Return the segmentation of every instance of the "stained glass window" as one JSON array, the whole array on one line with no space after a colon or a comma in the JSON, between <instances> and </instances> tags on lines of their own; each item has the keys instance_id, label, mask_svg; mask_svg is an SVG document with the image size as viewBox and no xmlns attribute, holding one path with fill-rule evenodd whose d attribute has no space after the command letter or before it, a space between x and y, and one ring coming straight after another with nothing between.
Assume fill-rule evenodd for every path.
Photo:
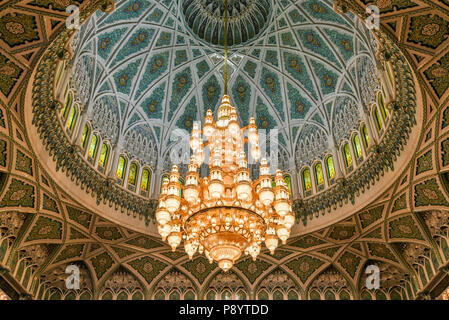
<instances>
[{"instance_id":1,"label":"stained glass window","mask_svg":"<svg viewBox=\"0 0 449 320\"><path fill-rule=\"evenodd\" d=\"M284 300L284 296L282 292L280 290L276 290L273 294L273 300Z\"/></svg>"},{"instance_id":2,"label":"stained glass window","mask_svg":"<svg viewBox=\"0 0 449 320\"><path fill-rule=\"evenodd\" d=\"M303 181L303 185L304 191L308 191L312 189L312 185L310 171L308 168L304 170L302 174Z\"/></svg>"},{"instance_id":3,"label":"stained glass window","mask_svg":"<svg viewBox=\"0 0 449 320\"><path fill-rule=\"evenodd\" d=\"M353 145L355 153L355 155L357 159L361 157L362 157L362 150L359 137L357 133L353 138Z\"/></svg>"},{"instance_id":4,"label":"stained glass window","mask_svg":"<svg viewBox=\"0 0 449 320\"><path fill-rule=\"evenodd\" d=\"M361 128L362 136L362 138L365 148L368 148L369 146L369 137L367 128L365 124L363 124Z\"/></svg>"},{"instance_id":5,"label":"stained glass window","mask_svg":"<svg viewBox=\"0 0 449 320\"><path fill-rule=\"evenodd\" d=\"M135 185L136 183L136 179L138 171L138 168L136 163L131 163L130 168L129 176L128 179L128 183L132 185Z\"/></svg>"},{"instance_id":6,"label":"stained glass window","mask_svg":"<svg viewBox=\"0 0 449 320\"><path fill-rule=\"evenodd\" d=\"M100 153L99 161L99 165L104 168L106 167L108 157L109 153L109 146L105 143L103 143Z\"/></svg>"},{"instance_id":7,"label":"stained glass window","mask_svg":"<svg viewBox=\"0 0 449 320\"><path fill-rule=\"evenodd\" d=\"M180 300L180 296L178 292L176 291L175 291L171 293L169 297L169 300Z\"/></svg>"},{"instance_id":8,"label":"stained glass window","mask_svg":"<svg viewBox=\"0 0 449 320\"><path fill-rule=\"evenodd\" d=\"M67 125L68 129L73 130L74 124L76 122L77 112L77 108L75 107L73 107L70 114Z\"/></svg>"},{"instance_id":9,"label":"stained glass window","mask_svg":"<svg viewBox=\"0 0 449 320\"><path fill-rule=\"evenodd\" d=\"M73 92L69 92L69 94L67 96L65 105L63 110L62 113L64 121L64 123L67 118L68 114L71 107L73 98L72 93Z\"/></svg>"},{"instance_id":10,"label":"stained glass window","mask_svg":"<svg viewBox=\"0 0 449 320\"><path fill-rule=\"evenodd\" d=\"M258 300L266 300L270 299L268 298L268 294L265 290L261 290L263 291L259 292L258 296Z\"/></svg>"},{"instance_id":11,"label":"stained glass window","mask_svg":"<svg viewBox=\"0 0 449 320\"><path fill-rule=\"evenodd\" d=\"M291 290L288 293L288 300L298 300L298 295L295 291Z\"/></svg>"},{"instance_id":12,"label":"stained glass window","mask_svg":"<svg viewBox=\"0 0 449 320\"><path fill-rule=\"evenodd\" d=\"M150 172L149 170L145 168L142 172L142 177L141 184L140 186L141 190L148 191L150 179Z\"/></svg>"},{"instance_id":13,"label":"stained glass window","mask_svg":"<svg viewBox=\"0 0 449 320\"><path fill-rule=\"evenodd\" d=\"M291 179L290 175L285 175L284 178L284 180L286 184L290 194L291 196L292 192Z\"/></svg>"},{"instance_id":14,"label":"stained glass window","mask_svg":"<svg viewBox=\"0 0 449 320\"><path fill-rule=\"evenodd\" d=\"M328 179L331 180L335 177L335 170L334 166L333 157L331 156L329 156L326 161L327 171Z\"/></svg>"},{"instance_id":15,"label":"stained glass window","mask_svg":"<svg viewBox=\"0 0 449 320\"><path fill-rule=\"evenodd\" d=\"M154 298L156 300L165 300L165 295L162 290L159 290L156 294Z\"/></svg>"},{"instance_id":16,"label":"stained glass window","mask_svg":"<svg viewBox=\"0 0 449 320\"><path fill-rule=\"evenodd\" d=\"M89 150L88 154L90 158L94 159L96 155L98 143L98 139L97 135L94 134L92 137L91 142L89 149Z\"/></svg>"},{"instance_id":17,"label":"stained glass window","mask_svg":"<svg viewBox=\"0 0 449 320\"><path fill-rule=\"evenodd\" d=\"M195 300L195 295L190 289L186 294L185 292L184 299L185 300Z\"/></svg>"},{"instance_id":18,"label":"stained glass window","mask_svg":"<svg viewBox=\"0 0 449 320\"><path fill-rule=\"evenodd\" d=\"M384 100L383 96L381 92L379 92L378 95L378 103L380 107L383 119L386 120L388 117L388 111L386 109Z\"/></svg>"},{"instance_id":19,"label":"stained glass window","mask_svg":"<svg viewBox=\"0 0 449 320\"><path fill-rule=\"evenodd\" d=\"M161 191L162 189L162 185L165 180L169 180L169 176L167 175L163 175L161 181Z\"/></svg>"},{"instance_id":20,"label":"stained glass window","mask_svg":"<svg viewBox=\"0 0 449 320\"><path fill-rule=\"evenodd\" d=\"M318 185L322 185L324 182L324 177L322 168L322 164L321 163L317 163L314 168L315 173L315 177L317 184Z\"/></svg>"},{"instance_id":21,"label":"stained glass window","mask_svg":"<svg viewBox=\"0 0 449 320\"><path fill-rule=\"evenodd\" d=\"M81 139L81 144L84 150L85 150L86 144L88 139L87 139L90 133L90 129L88 124L87 123L84 127L83 132Z\"/></svg>"},{"instance_id":22,"label":"stained glass window","mask_svg":"<svg viewBox=\"0 0 449 320\"><path fill-rule=\"evenodd\" d=\"M124 156L120 156L119 159L119 160L116 173L117 178L122 179L123 181L125 171L126 171L127 160L126 159Z\"/></svg>"},{"instance_id":23,"label":"stained glass window","mask_svg":"<svg viewBox=\"0 0 449 320\"><path fill-rule=\"evenodd\" d=\"M351 155L350 148L348 143L345 143L342 149L346 167L348 168L352 166L353 164L352 156Z\"/></svg>"},{"instance_id":24,"label":"stained glass window","mask_svg":"<svg viewBox=\"0 0 449 320\"><path fill-rule=\"evenodd\" d=\"M382 124L379 113L377 107L374 107L373 112L373 116L377 131L378 131L379 133L382 128Z\"/></svg>"}]
</instances>

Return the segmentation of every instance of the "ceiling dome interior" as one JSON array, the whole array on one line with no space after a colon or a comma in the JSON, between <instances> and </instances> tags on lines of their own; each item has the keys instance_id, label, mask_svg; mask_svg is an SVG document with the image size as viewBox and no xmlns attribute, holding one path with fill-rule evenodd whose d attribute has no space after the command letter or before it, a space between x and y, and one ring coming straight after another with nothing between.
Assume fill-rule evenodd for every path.
<instances>
[{"instance_id":1,"label":"ceiling dome interior","mask_svg":"<svg viewBox=\"0 0 449 320\"><path fill-rule=\"evenodd\" d=\"M220 22L222 11L221 1L168 1L154 2L135 0L117 2L115 11L109 14L98 12L85 23L73 41L76 71L74 85L94 124L108 137L143 162L156 166L157 159L165 159L173 143L170 135L175 128L190 132L194 121L202 121L207 109L217 110L223 92L223 49L214 45L201 31L202 25L213 25L211 19ZM349 135L350 130L357 127L361 108L379 87L373 62L376 44L368 29L351 13L340 15L334 12L330 1L307 0L293 1L268 1L271 14L263 17L268 21L252 21L260 27L244 45L236 40L230 48L230 94L232 102L238 110L241 124L246 125L250 116L255 116L259 129L278 129L278 146L281 154L279 166L284 169L299 168L319 157L335 143ZM231 1L231 21L235 22L235 29L231 28L232 36L244 41L238 19L261 17L262 9L257 1ZM133 146L133 136L146 142ZM232 21L232 14L240 15ZM197 18L190 19L198 11Z\"/></svg>"}]
</instances>

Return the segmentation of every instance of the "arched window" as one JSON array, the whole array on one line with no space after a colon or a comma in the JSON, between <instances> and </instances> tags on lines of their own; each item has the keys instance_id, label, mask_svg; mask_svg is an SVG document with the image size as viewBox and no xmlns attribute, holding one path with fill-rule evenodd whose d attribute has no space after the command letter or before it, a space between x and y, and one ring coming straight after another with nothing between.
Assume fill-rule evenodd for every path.
<instances>
[{"instance_id":1,"label":"arched window","mask_svg":"<svg viewBox=\"0 0 449 320\"><path fill-rule=\"evenodd\" d=\"M165 300L165 295L163 291L161 290L159 290L154 297L154 300Z\"/></svg>"},{"instance_id":2,"label":"arched window","mask_svg":"<svg viewBox=\"0 0 449 320\"><path fill-rule=\"evenodd\" d=\"M130 166L130 169L128 179L128 184L135 187L137 179L138 171L138 166L136 163L132 162Z\"/></svg>"},{"instance_id":3,"label":"arched window","mask_svg":"<svg viewBox=\"0 0 449 320\"><path fill-rule=\"evenodd\" d=\"M181 187L179 192L179 196L182 197L183 197L183 188ZM181 177L179 180L180 185L183 186L184 186L184 181Z\"/></svg>"},{"instance_id":4,"label":"arched window","mask_svg":"<svg viewBox=\"0 0 449 320\"><path fill-rule=\"evenodd\" d=\"M236 300L246 300L247 295L246 294L243 290L239 290L236 295Z\"/></svg>"},{"instance_id":5,"label":"arched window","mask_svg":"<svg viewBox=\"0 0 449 320\"><path fill-rule=\"evenodd\" d=\"M145 192L148 192L149 188L150 179L151 175L150 171L146 168L144 168L142 172L142 177L140 185L140 189L145 193L141 195L147 196L146 195L147 193Z\"/></svg>"},{"instance_id":6,"label":"arched window","mask_svg":"<svg viewBox=\"0 0 449 320\"><path fill-rule=\"evenodd\" d=\"M307 196L311 194L312 187L312 183L311 179L310 170L309 168L304 169L302 175L303 185L303 189Z\"/></svg>"},{"instance_id":7,"label":"arched window","mask_svg":"<svg viewBox=\"0 0 449 320\"><path fill-rule=\"evenodd\" d=\"M211 290L207 293L206 298L206 300L216 300L216 295L215 291Z\"/></svg>"},{"instance_id":8,"label":"arched window","mask_svg":"<svg viewBox=\"0 0 449 320\"><path fill-rule=\"evenodd\" d=\"M184 294L184 300L195 300L195 294L190 290L188 291Z\"/></svg>"},{"instance_id":9,"label":"arched window","mask_svg":"<svg viewBox=\"0 0 449 320\"><path fill-rule=\"evenodd\" d=\"M352 171L353 162L350 150L349 144L347 143L345 143L342 148L342 154L345 161L345 165L347 169L348 173Z\"/></svg>"},{"instance_id":10,"label":"arched window","mask_svg":"<svg viewBox=\"0 0 449 320\"><path fill-rule=\"evenodd\" d=\"M290 195L292 195L292 192L291 179L290 175L284 175L284 180L286 184L289 191Z\"/></svg>"},{"instance_id":11,"label":"arched window","mask_svg":"<svg viewBox=\"0 0 449 320\"><path fill-rule=\"evenodd\" d=\"M119 158L119 160L117 168L116 175L119 180L119 182L121 185L124 178L124 175L126 171L127 164L127 160L122 154Z\"/></svg>"},{"instance_id":12,"label":"arched window","mask_svg":"<svg viewBox=\"0 0 449 320\"><path fill-rule=\"evenodd\" d=\"M169 300L180 300L180 296L178 292L176 291L175 291L171 293L169 297Z\"/></svg>"},{"instance_id":13,"label":"arched window","mask_svg":"<svg viewBox=\"0 0 449 320\"><path fill-rule=\"evenodd\" d=\"M87 144L88 138L90 134L90 128L88 124L86 123L85 127L84 125L83 133L81 139L81 144L83 149L85 150Z\"/></svg>"},{"instance_id":14,"label":"arched window","mask_svg":"<svg viewBox=\"0 0 449 320\"><path fill-rule=\"evenodd\" d=\"M69 92L67 96L65 105L62 112L63 122L65 123L66 120L72 104L73 98L72 92Z\"/></svg>"},{"instance_id":15,"label":"arched window","mask_svg":"<svg viewBox=\"0 0 449 320\"><path fill-rule=\"evenodd\" d=\"M328 157L327 157L326 161L327 175L329 180L329 184L332 184L335 177L335 171L333 158L334 157L330 156Z\"/></svg>"},{"instance_id":16,"label":"arched window","mask_svg":"<svg viewBox=\"0 0 449 320\"><path fill-rule=\"evenodd\" d=\"M361 128L362 138L365 148L368 148L369 146L369 137L367 128L365 124L363 124Z\"/></svg>"},{"instance_id":17,"label":"arched window","mask_svg":"<svg viewBox=\"0 0 449 320\"><path fill-rule=\"evenodd\" d=\"M294 290L290 290L288 293L288 300L298 300L298 295Z\"/></svg>"},{"instance_id":18,"label":"arched window","mask_svg":"<svg viewBox=\"0 0 449 320\"><path fill-rule=\"evenodd\" d=\"M317 163L314 167L314 172L316 184L318 191L320 191L324 189L324 176L323 172L322 165L321 163Z\"/></svg>"},{"instance_id":19,"label":"arched window","mask_svg":"<svg viewBox=\"0 0 449 320\"><path fill-rule=\"evenodd\" d=\"M284 296L282 292L280 290L276 290L273 294L273 300L284 300Z\"/></svg>"},{"instance_id":20,"label":"arched window","mask_svg":"<svg viewBox=\"0 0 449 320\"><path fill-rule=\"evenodd\" d=\"M373 117L377 131L378 131L378 134L382 129L382 124L378 110L376 106L374 106L373 111Z\"/></svg>"},{"instance_id":21,"label":"arched window","mask_svg":"<svg viewBox=\"0 0 449 320\"><path fill-rule=\"evenodd\" d=\"M76 121L78 112L76 106L74 106L71 110L70 115L68 119L67 127L69 131L69 133L72 133L73 131L74 125Z\"/></svg>"},{"instance_id":22,"label":"arched window","mask_svg":"<svg viewBox=\"0 0 449 320\"><path fill-rule=\"evenodd\" d=\"M378 95L378 104L380 108L382 116L385 122L387 120L389 115L388 116L388 111L386 109L384 100L383 96L381 92L379 92Z\"/></svg>"},{"instance_id":23,"label":"arched window","mask_svg":"<svg viewBox=\"0 0 449 320\"><path fill-rule=\"evenodd\" d=\"M258 300L267 300L269 299L268 294L265 290L261 290L258 294Z\"/></svg>"},{"instance_id":24,"label":"arched window","mask_svg":"<svg viewBox=\"0 0 449 320\"><path fill-rule=\"evenodd\" d=\"M103 143L100 153L99 162L99 166L102 170L102 173L106 167L109 154L109 147L107 143Z\"/></svg>"},{"instance_id":25,"label":"arched window","mask_svg":"<svg viewBox=\"0 0 449 320\"><path fill-rule=\"evenodd\" d=\"M166 180L169 180L169 175L165 174L164 174L161 179L161 191L162 189L163 182Z\"/></svg>"},{"instance_id":26,"label":"arched window","mask_svg":"<svg viewBox=\"0 0 449 320\"><path fill-rule=\"evenodd\" d=\"M221 300L230 300L232 299L232 295L230 291L228 290L226 290L222 292L221 296Z\"/></svg>"},{"instance_id":27,"label":"arched window","mask_svg":"<svg viewBox=\"0 0 449 320\"><path fill-rule=\"evenodd\" d=\"M357 160L361 159L363 155L361 146L359 136L358 134L355 134L353 137L352 141L355 154L356 160Z\"/></svg>"},{"instance_id":28,"label":"arched window","mask_svg":"<svg viewBox=\"0 0 449 320\"><path fill-rule=\"evenodd\" d=\"M97 152L98 144L98 136L95 134L94 133L91 139L91 143L89 149L88 155L90 159L94 160Z\"/></svg>"}]
</instances>

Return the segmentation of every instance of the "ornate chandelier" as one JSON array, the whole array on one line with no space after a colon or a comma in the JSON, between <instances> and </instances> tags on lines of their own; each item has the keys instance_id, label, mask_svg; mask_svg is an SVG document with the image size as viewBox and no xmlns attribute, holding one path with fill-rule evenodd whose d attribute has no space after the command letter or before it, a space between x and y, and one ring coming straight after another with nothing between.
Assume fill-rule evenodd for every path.
<instances>
[{"instance_id":1,"label":"ornate chandelier","mask_svg":"<svg viewBox=\"0 0 449 320\"><path fill-rule=\"evenodd\" d=\"M184 239L184 249L191 259L196 252L204 253L211 263L216 261L221 269L228 271L242 254L249 254L255 260L260 252L262 241L273 254L280 240L285 243L289 236L291 228L295 220L292 210L290 195L281 170L276 170L274 180L270 172L270 168L267 160L263 158L260 162L260 177L252 182L244 147L247 142L252 156L256 161L260 158L259 135L255 119L251 118L248 126L241 129L238 121L237 110L230 103L230 98L227 94L227 0L225 0L225 93L218 111L218 119L214 121L212 111L208 109L202 131L198 123L194 123L190 140L192 154L185 178L185 186L181 185L178 167L173 165L169 178L163 182L156 215L159 233L175 251ZM209 147L209 175L201 179L198 170L205 159L204 147ZM203 141L202 135L208 140Z\"/></svg>"}]
</instances>

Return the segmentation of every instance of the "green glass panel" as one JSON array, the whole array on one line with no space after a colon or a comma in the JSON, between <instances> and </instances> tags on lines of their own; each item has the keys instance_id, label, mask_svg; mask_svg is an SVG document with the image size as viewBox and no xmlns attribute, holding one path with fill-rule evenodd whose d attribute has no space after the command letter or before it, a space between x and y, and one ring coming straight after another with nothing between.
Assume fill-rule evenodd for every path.
<instances>
[{"instance_id":1,"label":"green glass panel","mask_svg":"<svg viewBox=\"0 0 449 320\"><path fill-rule=\"evenodd\" d=\"M315 165L315 176L317 184L318 185L322 185L324 182L324 177L321 163L319 163Z\"/></svg>"},{"instance_id":2,"label":"green glass panel","mask_svg":"<svg viewBox=\"0 0 449 320\"><path fill-rule=\"evenodd\" d=\"M353 162L352 157L350 151L349 145L347 142L343 147L343 156L345 160L346 167L348 168L352 166Z\"/></svg>"},{"instance_id":3,"label":"green glass panel","mask_svg":"<svg viewBox=\"0 0 449 320\"><path fill-rule=\"evenodd\" d=\"M286 184L289 191L290 195L292 194L291 177L289 175L285 175L284 178L284 180Z\"/></svg>"},{"instance_id":4,"label":"green glass panel","mask_svg":"<svg viewBox=\"0 0 449 320\"><path fill-rule=\"evenodd\" d=\"M311 190L312 186L311 178L310 174L310 170L309 169L305 169L303 172L302 177L303 175L303 185L304 191L308 191Z\"/></svg>"},{"instance_id":5,"label":"green glass panel","mask_svg":"<svg viewBox=\"0 0 449 320\"><path fill-rule=\"evenodd\" d=\"M96 154L98 142L98 137L95 135L93 135L91 141L90 147L89 148L89 152L88 154L90 158L94 159Z\"/></svg>"},{"instance_id":6,"label":"green glass panel","mask_svg":"<svg viewBox=\"0 0 449 320\"><path fill-rule=\"evenodd\" d=\"M86 145L87 141L87 138L89 134L89 126L87 124L84 126L83 133L81 139L81 143L84 150L85 150Z\"/></svg>"},{"instance_id":7,"label":"green glass panel","mask_svg":"<svg viewBox=\"0 0 449 320\"><path fill-rule=\"evenodd\" d=\"M64 106L64 108L62 112L63 117L64 121L64 123L67 118L68 114L68 113L72 104L72 98L73 100L72 94L70 91L68 95L67 94L66 102Z\"/></svg>"},{"instance_id":8,"label":"green glass panel","mask_svg":"<svg viewBox=\"0 0 449 320\"><path fill-rule=\"evenodd\" d=\"M142 177L141 184L140 186L141 190L148 191L149 181L150 173L148 169L144 169L142 173Z\"/></svg>"},{"instance_id":9,"label":"green glass panel","mask_svg":"<svg viewBox=\"0 0 449 320\"><path fill-rule=\"evenodd\" d=\"M360 136L356 135L353 138L353 144L355 152L356 157L357 159L361 157L362 157L362 150L359 137Z\"/></svg>"},{"instance_id":10,"label":"green glass panel","mask_svg":"<svg viewBox=\"0 0 449 320\"><path fill-rule=\"evenodd\" d=\"M71 110L71 112L69 118L68 123L67 125L70 130L73 130L74 124L76 120L77 112L76 107L73 107Z\"/></svg>"},{"instance_id":11,"label":"green glass panel","mask_svg":"<svg viewBox=\"0 0 449 320\"><path fill-rule=\"evenodd\" d=\"M105 168L109 151L109 149L108 145L104 143L102 146L100 154L99 163L100 166L104 168Z\"/></svg>"},{"instance_id":12,"label":"green glass panel","mask_svg":"<svg viewBox=\"0 0 449 320\"><path fill-rule=\"evenodd\" d=\"M333 179L335 176L335 170L334 166L333 157L331 156L329 156L326 161L327 167L327 172L329 180Z\"/></svg>"},{"instance_id":13,"label":"green glass panel","mask_svg":"<svg viewBox=\"0 0 449 320\"><path fill-rule=\"evenodd\" d=\"M214 291L209 291L206 296L206 300L216 300L216 295Z\"/></svg>"},{"instance_id":14,"label":"green glass panel","mask_svg":"<svg viewBox=\"0 0 449 320\"><path fill-rule=\"evenodd\" d=\"M116 174L117 178L122 179L123 179L125 170L126 168L126 159L122 156L120 156L119 161L117 168Z\"/></svg>"},{"instance_id":15,"label":"green glass panel","mask_svg":"<svg viewBox=\"0 0 449 320\"><path fill-rule=\"evenodd\" d=\"M378 131L379 133L382 128L382 124L379 113L377 107L375 107L373 113L373 115L377 131Z\"/></svg>"},{"instance_id":16,"label":"green glass panel","mask_svg":"<svg viewBox=\"0 0 449 320\"><path fill-rule=\"evenodd\" d=\"M388 117L388 111L386 109L384 99L382 93L379 92L378 97L378 101L381 111L383 119L386 120Z\"/></svg>"},{"instance_id":17,"label":"green glass panel","mask_svg":"<svg viewBox=\"0 0 449 320\"><path fill-rule=\"evenodd\" d=\"M366 148L369 147L369 138L368 131L366 125L363 125L361 130L362 132L362 136L364 144Z\"/></svg>"},{"instance_id":18,"label":"green glass panel","mask_svg":"<svg viewBox=\"0 0 449 320\"><path fill-rule=\"evenodd\" d=\"M184 296L184 300L195 300L195 294L191 291L189 290Z\"/></svg>"},{"instance_id":19,"label":"green glass panel","mask_svg":"<svg viewBox=\"0 0 449 320\"><path fill-rule=\"evenodd\" d=\"M137 169L137 165L134 163L132 163L130 167L130 171L128 179L128 183L132 185L135 185L136 183Z\"/></svg>"}]
</instances>

